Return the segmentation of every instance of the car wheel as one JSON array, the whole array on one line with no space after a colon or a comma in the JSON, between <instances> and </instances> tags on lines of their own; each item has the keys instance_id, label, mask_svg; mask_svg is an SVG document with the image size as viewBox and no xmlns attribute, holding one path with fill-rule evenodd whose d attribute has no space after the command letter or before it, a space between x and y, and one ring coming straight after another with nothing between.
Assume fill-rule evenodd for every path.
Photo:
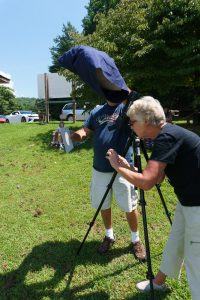
<instances>
[{"instance_id":1,"label":"car wheel","mask_svg":"<svg viewBox=\"0 0 200 300\"><path fill-rule=\"evenodd\" d=\"M6 118L6 123L10 123L11 122L7 119Z\"/></svg>"},{"instance_id":2,"label":"car wheel","mask_svg":"<svg viewBox=\"0 0 200 300\"><path fill-rule=\"evenodd\" d=\"M24 117L22 117L21 122L26 122L26 118Z\"/></svg>"},{"instance_id":3,"label":"car wheel","mask_svg":"<svg viewBox=\"0 0 200 300\"><path fill-rule=\"evenodd\" d=\"M73 115L68 115L66 119L68 120L66 121L73 121Z\"/></svg>"}]
</instances>

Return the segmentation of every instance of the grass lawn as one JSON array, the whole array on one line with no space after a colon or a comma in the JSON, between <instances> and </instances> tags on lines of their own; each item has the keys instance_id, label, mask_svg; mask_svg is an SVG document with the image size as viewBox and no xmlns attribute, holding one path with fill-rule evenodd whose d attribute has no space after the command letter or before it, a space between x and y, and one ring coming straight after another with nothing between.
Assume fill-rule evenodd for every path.
<instances>
[{"instance_id":1,"label":"grass lawn","mask_svg":"<svg viewBox=\"0 0 200 300\"><path fill-rule=\"evenodd\" d=\"M89 193L92 159L93 153L90 140L76 147L71 153L67 153L47 147L51 139L53 130L57 128L58 123L53 123L42 125L37 123L29 124L5 124L0 126L1 143L0 148L0 185L1 189L0 218L0 300L69 299L111 300L151 299L147 296L138 293L135 287L135 283L146 278L147 266L136 261L130 250L130 234L124 214L118 210L114 201L113 204L113 221L117 240L111 252L103 257L96 253L96 249L104 234L104 228L99 214L87 238L79 255L75 255L88 229L95 212L91 207ZM146 209L151 255L151 261L154 274L158 271L164 246L170 230L170 225L155 187L149 192L144 193L147 204ZM155 293L155 299L187 300L191 299L187 285L184 269L180 281L168 279L169 291L163 294ZM161 189L169 211L173 215L176 202L176 198L169 184L166 180L162 185ZM69 128L80 128L81 121L75 124L67 123ZM140 222L140 234L144 242L142 216Z\"/></svg>"}]
</instances>

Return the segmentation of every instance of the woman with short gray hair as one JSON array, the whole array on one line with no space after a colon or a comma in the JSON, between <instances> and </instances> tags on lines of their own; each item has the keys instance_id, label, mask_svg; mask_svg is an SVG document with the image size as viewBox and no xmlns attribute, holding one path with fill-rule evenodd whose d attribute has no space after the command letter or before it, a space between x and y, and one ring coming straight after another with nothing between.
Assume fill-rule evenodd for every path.
<instances>
[{"instance_id":1,"label":"woman with short gray hair","mask_svg":"<svg viewBox=\"0 0 200 300\"><path fill-rule=\"evenodd\" d=\"M165 114L163 109L159 101L150 96L146 96L144 97L139 99L134 102L134 106L132 104L127 113L128 117L133 120L138 120L136 121L144 122L144 121L148 122L152 125L159 126L162 122L162 124L166 122Z\"/></svg>"},{"instance_id":2,"label":"woman with short gray hair","mask_svg":"<svg viewBox=\"0 0 200 300\"><path fill-rule=\"evenodd\" d=\"M113 168L121 175L130 182L141 189L148 190L152 188L155 184L159 183L164 179L165 175L169 178L171 184L178 199L176 210L170 235L164 251L160 270L153 281L154 290L163 290L167 287L164 285L167 276L179 278L183 260L186 268L187 277L193 300L199 300L200 274L200 193L199 185L200 183L200 137L196 134L179 126L172 124L166 122L163 109L158 100L148 96L135 101L128 110L127 114L130 119L130 126L140 139L144 139L149 138L154 140L154 144L150 158L145 168L142 173L137 173L134 168L129 165L127 161L112 149L108 149L107 156ZM150 290L149 280L140 282L136 285L139 290L143 292Z\"/></svg>"}]
</instances>

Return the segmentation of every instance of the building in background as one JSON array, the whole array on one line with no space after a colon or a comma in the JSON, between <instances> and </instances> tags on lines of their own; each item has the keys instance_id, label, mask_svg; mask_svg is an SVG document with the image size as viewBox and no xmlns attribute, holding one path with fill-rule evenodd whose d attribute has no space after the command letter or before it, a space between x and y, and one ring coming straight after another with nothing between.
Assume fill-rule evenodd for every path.
<instances>
[{"instance_id":1,"label":"building in background","mask_svg":"<svg viewBox=\"0 0 200 300\"><path fill-rule=\"evenodd\" d=\"M15 95L15 91L13 81L11 79L11 75L0 70L0 86L4 86L10 88L13 92L14 96Z\"/></svg>"}]
</instances>

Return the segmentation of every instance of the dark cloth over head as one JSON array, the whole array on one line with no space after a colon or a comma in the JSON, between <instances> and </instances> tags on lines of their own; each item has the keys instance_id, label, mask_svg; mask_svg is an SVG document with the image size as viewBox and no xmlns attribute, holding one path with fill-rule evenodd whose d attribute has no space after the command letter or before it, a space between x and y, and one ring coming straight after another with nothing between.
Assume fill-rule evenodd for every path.
<instances>
[{"instance_id":1,"label":"dark cloth over head","mask_svg":"<svg viewBox=\"0 0 200 300\"><path fill-rule=\"evenodd\" d=\"M112 102L116 103L120 103L126 99L129 93L129 90L117 67L116 66L114 60L107 54L92 47L86 46L75 46L68 51L63 54L59 59L59 63L65 68L76 74L96 92L100 96Z\"/></svg>"}]
</instances>

